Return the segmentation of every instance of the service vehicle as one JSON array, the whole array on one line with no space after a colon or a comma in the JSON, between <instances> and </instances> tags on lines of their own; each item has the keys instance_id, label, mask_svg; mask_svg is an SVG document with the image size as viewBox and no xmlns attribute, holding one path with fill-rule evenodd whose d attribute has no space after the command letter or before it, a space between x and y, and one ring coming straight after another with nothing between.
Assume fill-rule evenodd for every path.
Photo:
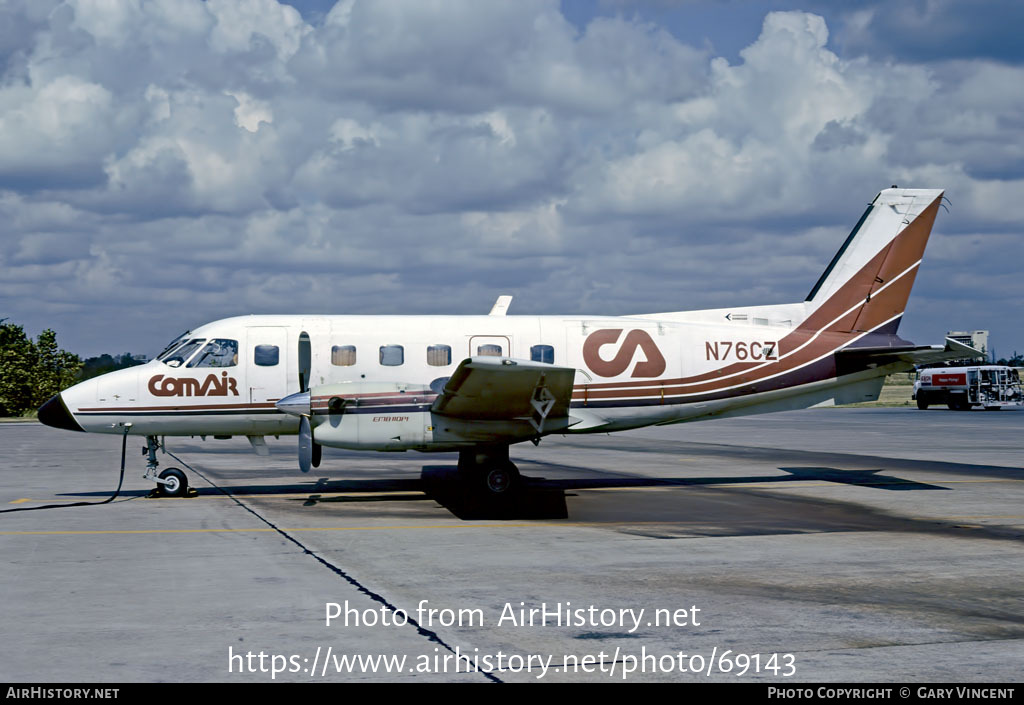
<instances>
[{"instance_id":1,"label":"service vehicle","mask_svg":"<svg viewBox=\"0 0 1024 705\"><path fill-rule=\"evenodd\" d=\"M946 404L950 410L968 410L979 405L988 410L997 410L1005 408L1018 408L1024 404L1019 373L1015 368L997 365L980 365L978 366L926 368L919 371L919 380L915 383L912 397L916 400L918 408L923 410L932 405Z\"/></svg>"}]
</instances>

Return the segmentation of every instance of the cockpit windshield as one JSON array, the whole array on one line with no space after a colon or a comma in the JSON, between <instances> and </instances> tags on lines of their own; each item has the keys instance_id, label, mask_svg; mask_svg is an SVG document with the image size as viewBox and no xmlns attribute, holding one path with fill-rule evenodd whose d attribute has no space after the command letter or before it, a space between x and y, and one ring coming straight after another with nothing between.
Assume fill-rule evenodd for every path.
<instances>
[{"instance_id":1,"label":"cockpit windshield","mask_svg":"<svg viewBox=\"0 0 1024 705\"><path fill-rule=\"evenodd\" d=\"M191 339L184 344L169 352L161 361L171 367L179 367L187 361L200 345L204 343L206 339Z\"/></svg>"},{"instance_id":2,"label":"cockpit windshield","mask_svg":"<svg viewBox=\"0 0 1024 705\"><path fill-rule=\"evenodd\" d=\"M213 339L195 357L187 366L191 368L196 367L231 367L236 365L238 361L238 344L236 340L226 339Z\"/></svg>"},{"instance_id":3,"label":"cockpit windshield","mask_svg":"<svg viewBox=\"0 0 1024 705\"><path fill-rule=\"evenodd\" d=\"M187 341L190 331L186 331L175 339L165 347L163 351L156 356L156 359L161 361L172 352Z\"/></svg>"}]
</instances>

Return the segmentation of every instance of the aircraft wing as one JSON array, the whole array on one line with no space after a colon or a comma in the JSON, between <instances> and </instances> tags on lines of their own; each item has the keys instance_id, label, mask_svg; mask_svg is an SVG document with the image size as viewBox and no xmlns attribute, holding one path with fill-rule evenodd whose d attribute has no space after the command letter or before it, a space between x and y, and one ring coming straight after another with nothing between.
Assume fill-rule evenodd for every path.
<instances>
[{"instance_id":1,"label":"aircraft wing","mask_svg":"<svg viewBox=\"0 0 1024 705\"><path fill-rule=\"evenodd\" d=\"M918 365L983 356L982 352L947 337L944 346L915 346L911 345L903 346L853 347L844 348L836 352L837 360L849 362L884 364L897 361L902 361L912 365Z\"/></svg>"},{"instance_id":2,"label":"aircraft wing","mask_svg":"<svg viewBox=\"0 0 1024 705\"><path fill-rule=\"evenodd\" d=\"M433 413L452 418L466 420L512 421L516 420L529 421L539 434L544 431L546 419L562 419L560 426L564 428L572 393L575 370L543 363L502 357L476 356L463 361L448 380L432 407Z\"/></svg>"}]
</instances>

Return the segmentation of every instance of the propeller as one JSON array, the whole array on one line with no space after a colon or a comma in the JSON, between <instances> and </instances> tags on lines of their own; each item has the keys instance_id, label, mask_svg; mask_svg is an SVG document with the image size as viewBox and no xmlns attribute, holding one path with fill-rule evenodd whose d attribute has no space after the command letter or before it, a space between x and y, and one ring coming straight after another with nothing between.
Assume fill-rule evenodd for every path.
<instances>
[{"instance_id":1,"label":"propeller","mask_svg":"<svg viewBox=\"0 0 1024 705\"><path fill-rule=\"evenodd\" d=\"M314 442L310 423L311 407L311 396L309 391L304 390L286 397L275 403L275 407L282 412L300 417L298 450L300 470L304 473L308 473L311 467L318 467L321 459L321 447Z\"/></svg>"},{"instance_id":2,"label":"propeller","mask_svg":"<svg viewBox=\"0 0 1024 705\"><path fill-rule=\"evenodd\" d=\"M313 441L309 417L305 415L300 417L299 438L299 466L302 473L309 473L313 461L314 447L319 450L319 446Z\"/></svg>"},{"instance_id":3,"label":"propeller","mask_svg":"<svg viewBox=\"0 0 1024 705\"><path fill-rule=\"evenodd\" d=\"M299 437L298 450L300 470L304 473L309 473L310 469L319 467L322 459L322 446L314 440L310 419L312 413L311 408L311 394L308 389L285 397L274 404L279 411L299 417ZM342 413L344 408L344 399L334 396L330 401L328 406L331 414Z\"/></svg>"}]
</instances>

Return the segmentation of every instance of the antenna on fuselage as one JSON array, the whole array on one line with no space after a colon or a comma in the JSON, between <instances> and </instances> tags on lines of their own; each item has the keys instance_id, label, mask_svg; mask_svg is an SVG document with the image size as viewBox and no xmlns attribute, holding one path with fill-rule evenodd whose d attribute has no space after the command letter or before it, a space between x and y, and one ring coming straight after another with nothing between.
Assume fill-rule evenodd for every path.
<instances>
[{"instance_id":1,"label":"antenna on fuselage","mask_svg":"<svg viewBox=\"0 0 1024 705\"><path fill-rule=\"evenodd\" d=\"M500 295L497 299L489 313L490 316L505 316L513 298L513 295Z\"/></svg>"}]
</instances>

